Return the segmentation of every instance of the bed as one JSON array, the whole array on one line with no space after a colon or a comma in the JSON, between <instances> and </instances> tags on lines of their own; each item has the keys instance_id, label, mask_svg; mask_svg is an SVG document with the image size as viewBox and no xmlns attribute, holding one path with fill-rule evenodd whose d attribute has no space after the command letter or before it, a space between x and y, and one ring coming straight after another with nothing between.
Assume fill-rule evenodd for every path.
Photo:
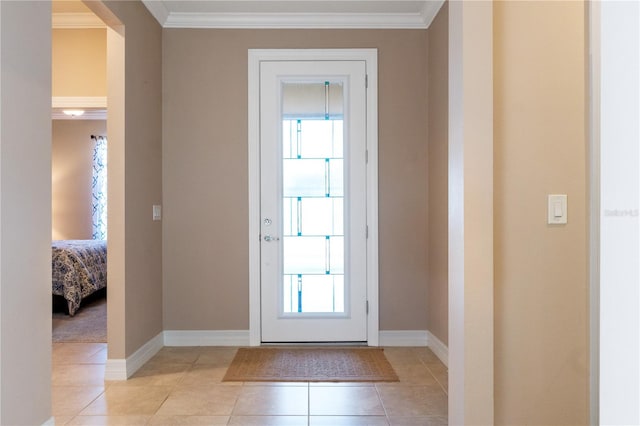
<instances>
[{"instance_id":1,"label":"bed","mask_svg":"<svg viewBox=\"0 0 640 426\"><path fill-rule=\"evenodd\" d=\"M107 240L58 240L52 242L52 295L63 296L67 303L69 315L73 316L78 310L83 299L99 290L107 287Z\"/></svg>"}]
</instances>

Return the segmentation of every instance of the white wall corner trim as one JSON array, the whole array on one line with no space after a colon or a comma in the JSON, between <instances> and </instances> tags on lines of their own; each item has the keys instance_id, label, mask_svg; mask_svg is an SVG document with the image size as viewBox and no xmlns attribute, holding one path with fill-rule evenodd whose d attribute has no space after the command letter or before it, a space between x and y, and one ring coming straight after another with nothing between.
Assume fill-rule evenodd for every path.
<instances>
[{"instance_id":1,"label":"white wall corner trim","mask_svg":"<svg viewBox=\"0 0 640 426\"><path fill-rule=\"evenodd\" d=\"M249 335L249 330L166 330L163 332L164 340L164 346L248 346L250 342Z\"/></svg>"},{"instance_id":2,"label":"white wall corner trim","mask_svg":"<svg viewBox=\"0 0 640 426\"><path fill-rule=\"evenodd\" d=\"M163 346L164 341L162 332L161 332L142 346L128 358L124 359L108 359L105 366L105 380L126 380L130 377L159 351Z\"/></svg>"},{"instance_id":3,"label":"white wall corner trim","mask_svg":"<svg viewBox=\"0 0 640 426\"><path fill-rule=\"evenodd\" d=\"M595 270L597 282L591 287L595 294L596 312L592 312L592 336L598 336L598 376L592 384L598 386L598 408L596 424L609 425L640 425L640 320L640 271L638 259L640 255L640 152L638 143L640 132L638 117L640 113L640 4L636 1L623 2L604 1L593 3L592 10L598 19L591 29L595 37L592 44L599 50L592 52L591 72L598 92L592 93L592 107L596 116L595 140L594 165L600 176L598 213L599 218L597 247L599 259L599 270Z\"/></svg>"},{"instance_id":4,"label":"white wall corner trim","mask_svg":"<svg viewBox=\"0 0 640 426\"><path fill-rule=\"evenodd\" d=\"M431 332L427 331L427 345L432 351L440 360L444 365L448 367L448 360L449 356L448 347L440 340L434 335Z\"/></svg>"},{"instance_id":5,"label":"white wall corner trim","mask_svg":"<svg viewBox=\"0 0 640 426\"><path fill-rule=\"evenodd\" d=\"M381 330L379 333L379 345L392 347L395 346L409 346L424 347L428 346L428 331L424 330Z\"/></svg>"}]
</instances>

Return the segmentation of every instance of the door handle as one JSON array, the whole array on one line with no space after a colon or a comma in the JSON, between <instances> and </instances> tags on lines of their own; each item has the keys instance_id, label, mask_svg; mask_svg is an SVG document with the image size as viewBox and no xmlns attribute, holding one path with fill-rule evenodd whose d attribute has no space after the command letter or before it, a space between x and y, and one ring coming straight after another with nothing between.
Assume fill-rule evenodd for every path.
<instances>
[{"instance_id":1,"label":"door handle","mask_svg":"<svg viewBox=\"0 0 640 426\"><path fill-rule=\"evenodd\" d=\"M275 237L268 234L263 237L264 241L269 242L275 241L279 241L279 237Z\"/></svg>"}]
</instances>

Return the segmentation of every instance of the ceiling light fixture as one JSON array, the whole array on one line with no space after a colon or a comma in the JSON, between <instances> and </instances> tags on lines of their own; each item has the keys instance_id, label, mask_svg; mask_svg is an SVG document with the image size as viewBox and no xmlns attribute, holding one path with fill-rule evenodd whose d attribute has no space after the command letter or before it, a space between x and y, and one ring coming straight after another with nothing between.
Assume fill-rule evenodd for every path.
<instances>
[{"instance_id":1,"label":"ceiling light fixture","mask_svg":"<svg viewBox=\"0 0 640 426\"><path fill-rule=\"evenodd\" d=\"M83 110L63 110L63 113L68 116L74 117L83 115L85 111Z\"/></svg>"}]
</instances>

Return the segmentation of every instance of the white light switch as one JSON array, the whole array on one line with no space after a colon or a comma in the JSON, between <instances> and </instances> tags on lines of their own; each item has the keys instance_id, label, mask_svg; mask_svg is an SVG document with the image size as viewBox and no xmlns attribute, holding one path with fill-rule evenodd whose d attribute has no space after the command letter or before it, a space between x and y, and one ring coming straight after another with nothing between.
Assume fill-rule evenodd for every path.
<instances>
[{"instance_id":1,"label":"white light switch","mask_svg":"<svg viewBox=\"0 0 640 426\"><path fill-rule=\"evenodd\" d=\"M561 201L557 200L555 200L553 204L554 212L554 218L558 219L562 217L563 216L563 212L562 205Z\"/></svg>"},{"instance_id":2,"label":"white light switch","mask_svg":"<svg viewBox=\"0 0 640 426\"><path fill-rule=\"evenodd\" d=\"M156 221L162 220L161 219L161 206L159 205L153 205L153 220Z\"/></svg>"},{"instance_id":3,"label":"white light switch","mask_svg":"<svg viewBox=\"0 0 640 426\"><path fill-rule=\"evenodd\" d=\"M567 194L548 194L548 224L567 224Z\"/></svg>"}]
</instances>

